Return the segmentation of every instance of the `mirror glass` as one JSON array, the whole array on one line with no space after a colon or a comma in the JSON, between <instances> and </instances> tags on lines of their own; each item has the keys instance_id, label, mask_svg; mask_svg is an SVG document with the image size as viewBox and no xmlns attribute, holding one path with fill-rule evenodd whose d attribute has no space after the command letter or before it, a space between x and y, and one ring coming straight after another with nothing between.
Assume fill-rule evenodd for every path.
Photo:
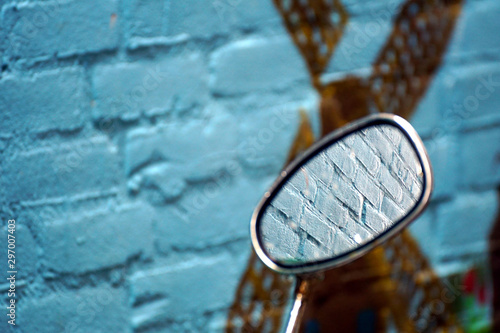
<instances>
[{"instance_id":1,"label":"mirror glass","mask_svg":"<svg viewBox=\"0 0 500 333\"><path fill-rule=\"evenodd\" d=\"M258 232L263 249L273 261L287 265L301 265L332 258L352 251L376 238L408 214L421 199L424 185L422 166L413 146L399 127L387 124L378 124L355 132L335 142L318 152L291 175L265 207L258 224Z\"/></svg>"}]
</instances>

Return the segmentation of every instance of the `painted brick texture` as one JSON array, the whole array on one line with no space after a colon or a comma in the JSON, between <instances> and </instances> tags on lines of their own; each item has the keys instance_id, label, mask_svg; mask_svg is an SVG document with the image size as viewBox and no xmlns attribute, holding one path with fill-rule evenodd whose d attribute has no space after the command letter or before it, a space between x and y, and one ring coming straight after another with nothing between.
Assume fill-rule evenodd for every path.
<instances>
[{"instance_id":1,"label":"painted brick texture","mask_svg":"<svg viewBox=\"0 0 500 333\"><path fill-rule=\"evenodd\" d=\"M7 4L2 9L3 19L2 26L9 32L5 41L7 45L7 54L14 57L31 58L46 58L51 57L55 54L60 57L92 52L101 52L118 48L119 33L114 18L118 10L118 1L112 0L107 2L89 1L83 3L75 1L59 1L35 2Z\"/></svg>"},{"instance_id":2,"label":"painted brick texture","mask_svg":"<svg viewBox=\"0 0 500 333\"><path fill-rule=\"evenodd\" d=\"M96 1L57 0L29 1L0 1L0 217L2 222L13 217L18 221L19 265L18 332L220 332L250 252L248 228L252 210L284 165L299 125L299 109L304 109L318 129L318 97L311 85L305 63L292 43L271 0L158 1L126 0ZM446 272L448 267L465 267L466 259L485 254L484 237L497 210L494 190L500 181L499 148L500 113L497 19L499 6L496 0L467 1L444 63L412 119L427 145L436 173L436 197L425 216L412 229L439 272ZM348 227L354 215L363 214L364 199L378 209L366 209L366 215L393 214L399 210L396 201L362 192L339 193L339 200L351 204L326 215ZM349 58L341 46L329 68L332 75L367 67L384 37L383 30ZM356 38L374 9L394 15L393 1L372 2L348 0L345 7L353 14L351 33L341 44L349 44L348 38ZM350 159L337 164L346 177L362 178L383 175L379 158L359 155L356 162L367 171L360 174ZM332 199L313 184L305 197L316 195L327 206ZM5 232L2 226L0 247L5 248ZM471 233L475 217L480 225ZM397 192L391 192L391 198L401 198ZM0 294L4 295L6 284L1 284ZM0 331L7 331L2 320Z\"/></svg>"},{"instance_id":3,"label":"painted brick texture","mask_svg":"<svg viewBox=\"0 0 500 333\"><path fill-rule=\"evenodd\" d=\"M156 332L220 330L250 251L248 225L252 210L284 163L298 126L300 107L310 113L318 107L304 64L282 27L278 14L270 1L243 2L169 1L150 2L128 0L84 3L73 1L0 2L1 71L0 76L0 216L3 220L16 216L20 272L18 279L18 332ZM287 86L294 84L297 90L287 93ZM7 245L3 227L1 245ZM276 55L273 66L266 65ZM2 321L0 331L8 331ZM288 64L295 70L287 72Z\"/></svg>"},{"instance_id":4,"label":"painted brick texture","mask_svg":"<svg viewBox=\"0 0 500 333\"><path fill-rule=\"evenodd\" d=\"M86 116L86 109L88 105L85 100L86 93L83 68L72 67L59 70L47 71L36 74L32 77L24 76L5 76L0 83L0 89L2 93L0 97L0 110L16 110L16 113L3 112L0 124L0 135L10 136L14 135L23 136L31 134L41 134L51 131L72 131L82 127ZM57 95L52 92L58 91Z\"/></svg>"}]
</instances>

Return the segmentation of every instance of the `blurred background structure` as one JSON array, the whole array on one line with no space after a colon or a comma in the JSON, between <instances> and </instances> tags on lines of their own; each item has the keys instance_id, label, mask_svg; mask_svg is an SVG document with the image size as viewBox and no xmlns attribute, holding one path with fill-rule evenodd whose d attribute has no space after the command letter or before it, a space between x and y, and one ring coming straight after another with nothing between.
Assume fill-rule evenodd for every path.
<instances>
[{"instance_id":1,"label":"blurred background structure","mask_svg":"<svg viewBox=\"0 0 500 333\"><path fill-rule=\"evenodd\" d=\"M330 21L342 26L342 34L327 36L334 49L318 50L332 56L315 68L288 31L295 21L285 22L272 0L96 1L11 1L0 1L0 217L2 221L0 247L6 248L5 220L15 218L17 222L18 274L18 317L16 329L22 332L221 332L227 327L229 308L246 295L237 292L251 257L248 229L253 208L291 155L322 134L343 123L320 117L320 101L342 104L342 96L357 94L358 83L328 90L350 75L369 77L406 1L402 0L367 1L363 0L329 1L335 9ZM492 294L487 256L488 234L499 213L496 187L500 184L500 76L499 2L491 0L445 1L444 6L459 6L442 59L420 100L382 107L380 111L398 112L405 105L412 110L406 114L424 140L434 166L436 185L433 201L426 213L411 226L411 234L435 271L453 292L436 296L440 303L452 306L460 322L470 332L489 331ZM372 319L369 308L355 315L368 329ZM287 290L289 282L270 279L271 288ZM441 7L431 19L438 28L445 12ZM287 295L262 292L263 297L284 301ZM8 284L0 284L0 297L5 304ZM6 272L6 260L0 259L0 272ZM2 320L0 331L8 331L7 322ZM387 95L394 95L399 88L394 86ZM375 99L373 105L384 105Z\"/></svg>"}]
</instances>

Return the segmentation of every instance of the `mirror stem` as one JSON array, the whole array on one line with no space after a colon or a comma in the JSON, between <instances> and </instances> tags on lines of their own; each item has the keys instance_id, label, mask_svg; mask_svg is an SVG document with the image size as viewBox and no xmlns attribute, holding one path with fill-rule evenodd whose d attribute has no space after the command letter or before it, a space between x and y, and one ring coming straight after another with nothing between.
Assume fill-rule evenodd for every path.
<instances>
[{"instance_id":1,"label":"mirror stem","mask_svg":"<svg viewBox=\"0 0 500 333\"><path fill-rule=\"evenodd\" d=\"M286 333L298 333L305 308L305 305L309 291L309 284L308 280L304 279L297 275L297 279L294 293L295 295L295 299L294 303L286 329Z\"/></svg>"}]
</instances>

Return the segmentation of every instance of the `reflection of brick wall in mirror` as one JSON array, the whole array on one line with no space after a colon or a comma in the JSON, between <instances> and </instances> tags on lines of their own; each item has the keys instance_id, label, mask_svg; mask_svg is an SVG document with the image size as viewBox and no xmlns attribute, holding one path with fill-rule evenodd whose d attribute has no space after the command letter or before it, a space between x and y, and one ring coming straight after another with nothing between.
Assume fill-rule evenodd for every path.
<instances>
[{"instance_id":1,"label":"reflection of brick wall in mirror","mask_svg":"<svg viewBox=\"0 0 500 333\"><path fill-rule=\"evenodd\" d=\"M265 211L262 222L263 234L265 247L276 260L297 262L331 258L351 250L358 244L362 244L377 236L400 219L414 207L422 192L422 183L420 162L407 138L395 127L386 125L366 129L348 136L332 145L304 164L296 174L292 176L273 200L270 207Z\"/></svg>"}]
</instances>

